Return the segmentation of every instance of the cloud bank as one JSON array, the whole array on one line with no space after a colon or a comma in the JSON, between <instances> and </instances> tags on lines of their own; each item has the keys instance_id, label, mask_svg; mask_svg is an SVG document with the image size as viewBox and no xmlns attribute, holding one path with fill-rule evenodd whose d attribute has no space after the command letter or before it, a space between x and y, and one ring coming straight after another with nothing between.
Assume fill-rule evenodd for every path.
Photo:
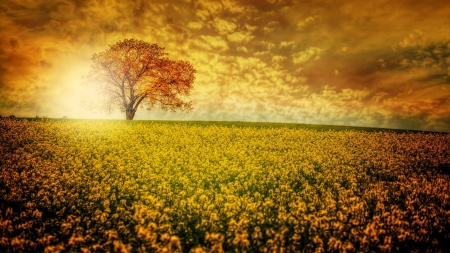
<instances>
[{"instance_id":1,"label":"cloud bank","mask_svg":"<svg viewBox=\"0 0 450 253\"><path fill-rule=\"evenodd\" d=\"M22 116L47 115L51 117L94 118L125 118L119 113L107 116L90 112L79 106L82 76L88 72L92 54L105 50L109 45L126 38L137 38L166 48L170 58L190 61L197 68L197 78L192 96L194 111L187 113L171 113L155 109L138 111L136 119L265 121L365 126L443 131L450 131L450 25L450 7L446 1L373 1L366 3L354 0L342 2L320 0L306 1L287 0L267 1L245 0L200 1L188 0L150 1L82 0L37 1L29 2L4 0L0 5L0 31L0 114Z\"/></svg>"}]
</instances>

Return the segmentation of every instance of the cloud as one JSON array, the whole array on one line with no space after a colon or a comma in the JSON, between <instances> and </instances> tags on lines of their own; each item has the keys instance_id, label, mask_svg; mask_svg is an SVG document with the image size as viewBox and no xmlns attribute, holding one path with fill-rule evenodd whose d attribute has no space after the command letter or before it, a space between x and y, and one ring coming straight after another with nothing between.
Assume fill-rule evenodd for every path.
<instances>
[{"instance_id":1,"label":"cloud","mask_svg":"<svg viewBox=\"0 0 450 253\"><path fill-rule=\"evenodd\" d=\"M385 92L378 92L374 94L373 95L371 99L371 102L376 103L377 103L385 96L389 95L389 93Z\"/></svg>"},{"instance_id":2,"label":"cloud","mask_svg":"<svg viewBox=\"0 0 450 253\"><path fill-rule=\"evenodd\" d=\"M308 17L304 20L297 23L297 26L298 30L303 31L308 28L313 26L318 22L320 21L321 17L322 16L316 15L314 16L310 16Z\"/></svg>"},{"instance_id":3,"label":"cloud","mask_svg":"<svg viewBox=\"0 0 450 253\"><path fill-rule=\"evenodd\" d=\"M275 20L273 21L269 21L263 28L264 32L266 33L270 33L276 30L277 29L279 29L281 24L280 23L280 22Z\"/></svg>"},{"instance_id":4,"label":"cloud","mask_svg":"<svg viewBox=\"0 0 450 253\"><path fill-rule=\"evenodd\" d=\"M227 39L232 42L239 43L243 43L248 42L254 38L254 36L252 36L248 33L244 32L234 32L236 33L229 34L227 35Z\"/></svg>"},{"instance_id":5,"label":"cloud","mask_svg":"<svg viewBox=\"0 0 450 253\"><path fill-rule=\"evenodd\" d=\"M422 46L424 42L422 39L423 32L419 29L420 30L415 30L414 32L409 34L410 35L402 40L404 41L399 42L399 44L402 48L409 47L414 46L412 47Z\"/></svg>"},{"instance_id":6,"label":"cloud","mask_svg":"<svg viewBox=\"0 0 450 253\"><path fill-rule=\"evenodd\" d=\"M188 28L189 28L197 30L202 28L203 26L201 23L197 22L189 22L188 24Z\"/></svg>"},{"instance_id":7,"label":"cloud","mask_svg":"<svg viewBox=\"0 0 450 253\"><path fill-rule=\"evenodd\" d=\"M408 70L417 70L415 71L425 70L429 72L429 76L423 78L439 78L444 79L446 83L450 83L450 79L448 73L448 68L450 65L448 59L450 56L450 47L447 45L450 44L450 40L442 43L429 43L418 45L410 45L407 49L399 50L398 51L399 56L402 56L402 59L391 59L391 61L396 61L403 69Z\"/></svg>"},{"instance_id":8,"label":"cloud","mask_svg":"<svg viewBox=\"0 0 450 253\"><path fill-rule=\"evenodd\" d=\"M210 1L207 0L203 1L196 1L195 5L197 12L196 10L196 15L200 20L204 21L208 20L211 16L215 16L223 11L223 6L221 3L214 1Z\"/></svg>"},{"instance_id":9,"label":"cloud","mask_svg":"<svg viewBox=\"0 0 450 253\"><path fill-rule=\"evenodd\" d=\"M214 20L214 26L216 30L219 34L224 35L232 33L236 30L237 25L234 22L219 18L216 17Z\"/></svg>"},{"instance_id":10,"label":"cloud","mask_svg":"<svg viewBox=\"0 0 450 253\"><path fill-rule=\"evenodd\" d=\"M253 26L248 24L246 24L243 26L247 29L246 30L251 32L255 31L258 27L257 26Z\"/></svg>"},{"instance_id":11,"label":"cloud","mask_svg":"<svg viewBox=\"0 0 450 253\"><path fill-rule=\"evenodd\" d=\"M243 52L247 53L248 51L248 49L244 46L239 46L235 49L239 52Z\"/></svg>"},{"instance_id":12,"label":"cloud","mask_svg":"<svg viewBox=\"0 0 450 253\"><path fill-rule=\"evenodd\" d=\"M281 41L280 43L280 47L283 48L290 48L294 46L295 44L295 42L293 41Z\"/></svg>"},{"instance_id":13,"label":"cloud","mask_svg":"<svg viewBox=\"0 0 450 253\"><path fill-rule=\"evenodd\" d=\"M225 39L221 38L223 37L217 36L202 35L197 39L193 41L195 41L194 43L198 42L199 44L196 45L201 45L204 49L211 50L217 50L224 51L229 49L228 44Z\"/></svg>"},{"instance_id":14,"label":"cloud","mask_svg":"<svg viewBox=\"0 0 450 253\"><path fill-rule=\"evenodd\" d=\"M250 11L248 7L241 5L240 5L238 1L232 0L223 0L221 2L225 10L229 12L239 14L243 13L247 13Z\"/></svg>"},{"instance_id":15,"label":"cloud","mask_svg":"<svg viewBox=\"0 0 450 253\"><path fill-rule=\"evenodd\" d=\"M170 58L189 60L197 69L196 89L192 94L195 109L191 114L179 113L172 114L154 110L140 113L141 117L184 118L214 120L249 120L282 121L312 123L368 125L390 127L429 129L449 129L448 97L450 93L450 31L448 26L450 6L444 1L395 1L387 9L383 1L375 1L362 5L355 0L339 2L334 1L256 0L216 0L194 1L187 0L125 1L110 0L107 5L93 1L53 0L38 0L26 3L8 0L2 2L0 50L0 114L26 114L33 117L35 113L63 115L67 112L76 115L91 117L96 116L78 108L75 97L64 95L78 93L81 76L89 69L91 56L119 40L132 37L165 47Z\"/></svg>"},{"instance_id":16,"label":"cloud","mask_svg":"<svg viewBox=\"0 0 450 253\"><path fill-rule=\"evenodd\" d=\"M285 56L278 55L274 55L272 58L272 65L274 69L282 69L284 64L287 59L287 57Z\"/></svg>"},{"instance_id":17,"label":"cloud","mask_svg":"<svg viewBox=\"0 0 450 253\"><path fill-rule=\"evenodd\" d=\"M281 9L281 8L293 5L294 1L290 0L269 0L265 1L255 0L244 0L239 2L243 3L245 5L254 7L255 8L259 11L273 11Z\"/></svg>"},{"instance_id":18,"label":"cloud","mask_svg":"<svg viewBox=\"0 0 450 253\"><path fill-rule=\"evenodd\" d=\"M293 56L293 61L295 64L302 63L306 62L310 60L316 60L320 58L321 49L317 47L309 47L309 48L305 50L298 53L294 53Z\"/></svg>"}]
</instances>

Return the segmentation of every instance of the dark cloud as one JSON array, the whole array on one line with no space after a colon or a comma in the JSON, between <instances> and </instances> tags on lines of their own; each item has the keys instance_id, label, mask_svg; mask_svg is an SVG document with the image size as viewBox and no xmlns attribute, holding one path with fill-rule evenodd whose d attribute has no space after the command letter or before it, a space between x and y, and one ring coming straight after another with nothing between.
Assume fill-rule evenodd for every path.
<instances>
[{"instance_id":1,"label":"dark cloud","mask_svg":"<svg viewBox=\"0 0 450 253\"><path fill-rule=\"evenodd\" d=\"M395 56L388 58L387 62L391 68L397 68L406 71L422 71L427 72L421 75L416 76L414 80L424 82L435 79L448 84L450 83L450 75L449 71L450 63L450 40L447 41L434 43L412 44L408 44L402 41L401 47L397 48Z\"/></svg>"},{"instance_id":2,"label":"dark cloud","mask_svg":"<svg viewBox=\"0 0 450 253\"><path fill-rule=\"evenodd\" d=\"M32 30L37 30L42 29L42 27L53 19L51 16L52 12L57 12L59 7L62 5L66 5L62 2L51 2L53 1L39 3L39 2L30 3L26 4L15 3L14 1L9 1L7 0L5 4L7 7L4 14L11 19L13 23L21 27Z\"/></svg>"}]
</instances>

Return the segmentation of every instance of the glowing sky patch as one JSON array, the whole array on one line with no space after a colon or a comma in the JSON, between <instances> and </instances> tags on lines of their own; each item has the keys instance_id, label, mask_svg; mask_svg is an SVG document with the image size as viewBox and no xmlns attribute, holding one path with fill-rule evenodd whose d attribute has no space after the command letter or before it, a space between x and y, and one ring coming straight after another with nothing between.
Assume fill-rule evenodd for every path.
<instances>
[{"instance_id":1,"label":"glowing sky patch","mask_svg":"<svg viewBox=\"0 0 450 253\"><path fill-rule=\"evenodd\" d=\"M88 72L92 54L105 50L109 45L126 38L136 38L165 47L170 58L190 61L197 68L197 78L192 96L194 110L188 113L184 112L171 113L158 110L139 110L135 119L214 120L266 121L348 125L450 131L450 6L447 1L372 1L367 3L359 1L299 1L293 0L265 1L248 0L196 1L192 0L146 1L43 0L31 1L14 1L4 0L0 5L0 115L35 116L82 118L125 118L122 113L106 115L91 112L80 106L82 76Z\"/></svg>"}]
</instances>

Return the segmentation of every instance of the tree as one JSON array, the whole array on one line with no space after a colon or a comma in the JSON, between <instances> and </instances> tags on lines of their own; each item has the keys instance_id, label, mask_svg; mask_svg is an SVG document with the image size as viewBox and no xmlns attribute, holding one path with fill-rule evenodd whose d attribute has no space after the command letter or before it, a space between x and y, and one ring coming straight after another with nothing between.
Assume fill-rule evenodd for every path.
<instances>
[{"instance_id":1,"label":"tree","mask_svg":"<svg viewBox=\"0 0 450 253\"><path fill-rule=\"evenodd\" d=\"M109 46L108 50L93 55L90 72L86 75L84 84L86 89L96 90L96 97L92 99L85 98L85 106L91 109L104 111L110 113L117 108L126 113L126 120L132 120L139 106L146 105L148 110L158 105L161 109L174 111L179 110L192 110L192 102L182 100L189 95L194 83L196 70L189 62L180 60L176 61L167 58L164 49L155 44L150 44L141 40L131 39L126 39Z\"/></svg>"}]
</instances>

